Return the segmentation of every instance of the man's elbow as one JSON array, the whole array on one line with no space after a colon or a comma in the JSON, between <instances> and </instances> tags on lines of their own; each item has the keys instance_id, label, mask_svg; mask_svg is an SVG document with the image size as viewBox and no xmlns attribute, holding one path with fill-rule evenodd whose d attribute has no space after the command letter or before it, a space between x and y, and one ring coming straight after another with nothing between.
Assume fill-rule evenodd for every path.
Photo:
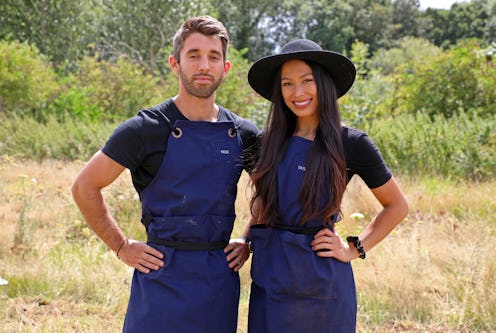
<instances>
[{"instance_id":1,"label":"man's elbow","mask_svg":"<svg viewBox=\"0 0 496 333\"><path fill-rule=\"evenodd\" d=\"M76 178L76 179L72 184L71 189L71 193L74 200L77 203L81 195L81 187L80 182L78 178Z\"/></svg>"},{"instance_id":2,"label":"man's elbow","mask_svg":"<svg viewBox=\"0 0 496 333\"><path fill-rule=\"evenodd\" d=\"M401 218L400 220L402 220L408 215L409 211L409 206L407 201L405 198L401 198L403 199L399 202L399 206L398 208L399 214Z\"/></svg>"}]
</instances>

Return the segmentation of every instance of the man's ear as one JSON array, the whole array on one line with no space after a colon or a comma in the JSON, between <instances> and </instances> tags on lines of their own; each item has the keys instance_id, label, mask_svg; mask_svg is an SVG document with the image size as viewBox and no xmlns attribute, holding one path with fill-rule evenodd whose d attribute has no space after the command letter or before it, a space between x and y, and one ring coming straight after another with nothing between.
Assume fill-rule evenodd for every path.
<instances>
[{"instance_id":1,"label":"man's ear","mask_svg":"<svg viewBox=\"0 0 496 333\"><path fill-rule=\"evenodd\" d=\"M179 71L179 63L176 58L172 55L170 55L169 58L169 63L171 68L173 72L178 73Z\"/></svg>"},{"instance_id":2,"label":"man's ear","mask_svg":"<svg viewBox=\"0 0 496 333\"><path fill-rule=\"evenodd\" d=\"M226 77L229 72L231 68L231 62L229 60L225 60L227 61L224 64L224 70L223 77Z\"/></svg>"}]
</instances>

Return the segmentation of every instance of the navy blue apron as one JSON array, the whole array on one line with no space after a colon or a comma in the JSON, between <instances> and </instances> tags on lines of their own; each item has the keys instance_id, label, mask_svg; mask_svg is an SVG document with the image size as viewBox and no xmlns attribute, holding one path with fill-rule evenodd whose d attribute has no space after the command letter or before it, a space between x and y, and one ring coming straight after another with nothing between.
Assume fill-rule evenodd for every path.
<instances>
[{"instance_id":1,"label":"navy blue apron","mask_svg":"<svg viewBox=\"0 0 496 333\"><path fill-rule=\"evenodd\" d=\"M308 221L303 228L298 225L302 215L301 206L298 199L305 171L306 158L312 142L300 137L292 137L288 145L284 158L278 168L278 201L281 218L280 224L274 228L266 228L262 225L252 226L250 230L253 252L251 271L252 280L250 297L248 329L249 333L348 333L356 331L356 291L351 264L341 262L333 258L320 258L312 249L310 244L316 232L323 227L322 221ZM333 220L329 226L333 230Z\"/></svg>"},{"instance_id":2,"label":"navy blue apron","mask_svg":"<svg viewBox=\"0 0 496 333\"><path fill-rule=\"evenodd\" d=\"M128 332L236 333L240 285L239 274L229 268L223 248L228 244L235 219L234 205L238 182L242 169L240 158L242 149L241 140L232 122L209 122L177 120L168 141L166 155L157 175L141 194L143 221L146 227L149 244L164 254L164 267L146 274L134 270L130 298L123 331Z\"/></svg>"}]
</instances>

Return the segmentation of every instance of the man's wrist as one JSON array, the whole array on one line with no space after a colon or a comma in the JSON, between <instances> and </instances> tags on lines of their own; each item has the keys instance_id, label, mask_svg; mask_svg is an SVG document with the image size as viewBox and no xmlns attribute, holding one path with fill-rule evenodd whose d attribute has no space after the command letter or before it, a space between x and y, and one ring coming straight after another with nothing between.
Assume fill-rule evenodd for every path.
<instances>
[{"instance_id":1,"label":"man's wrist","mask_svg":"<svg viewBox=\"0 0 496 333\"><path fill-rule=\"evenodd\" d=\"M117 250L116 249L116 254L117 258L119 258L120 260L119 253L122 249L124 245L128 242L128 240L126 237L121 243Z\"/></svg>"}]
</instances>

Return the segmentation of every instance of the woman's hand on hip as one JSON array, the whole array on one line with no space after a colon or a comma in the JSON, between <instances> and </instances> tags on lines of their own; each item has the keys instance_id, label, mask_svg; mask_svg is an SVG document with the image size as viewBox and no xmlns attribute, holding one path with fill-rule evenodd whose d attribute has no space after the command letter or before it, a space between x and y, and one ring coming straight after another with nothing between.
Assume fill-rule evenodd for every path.
<instances>
[{"instance_id":1,"label":"woman's hand on hip","mask_svg":"<svg viewBox=\"0 0 496 333\"><path fill-rule=\"evenodd\" d=\"M318 256L323 257L330 257L335 258L343 262L348 262L357 257L356 253L350 247L336 232L332 232L329 228L324 228L315 234L314 239L311 243L312 249Z\"/></svg>"}]
</instances>

